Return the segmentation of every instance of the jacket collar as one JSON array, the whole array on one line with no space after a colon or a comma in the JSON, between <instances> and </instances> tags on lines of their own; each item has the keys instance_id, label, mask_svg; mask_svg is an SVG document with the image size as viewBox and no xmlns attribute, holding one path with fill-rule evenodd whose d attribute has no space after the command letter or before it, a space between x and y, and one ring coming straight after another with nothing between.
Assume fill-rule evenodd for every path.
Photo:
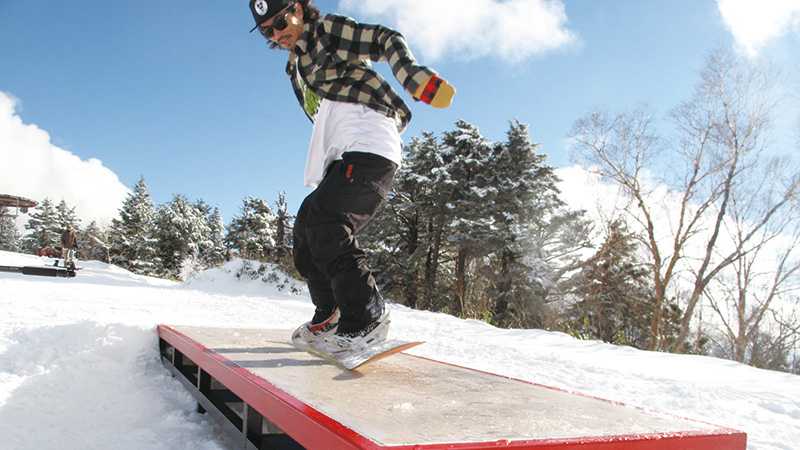
<instances>
[{"instance_id":1,"label":"jacket collar","mask_svg":"<svg viewBox=\"0 0 800 450\"><path fill-rule=\"evenodd\" d=\"M308 53L308 49L309 45L314 38L316 21L304 23L304 28L303 32L298 40L295 44L294 53L298 54L303 54Z\"/></svg>"}]
</instances>

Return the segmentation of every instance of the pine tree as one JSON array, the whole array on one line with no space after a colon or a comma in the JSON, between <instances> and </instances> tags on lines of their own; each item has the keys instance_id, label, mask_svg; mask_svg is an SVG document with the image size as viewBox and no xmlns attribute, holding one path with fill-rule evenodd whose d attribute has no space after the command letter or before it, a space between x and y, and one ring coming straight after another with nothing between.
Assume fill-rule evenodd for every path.
<instances>
[{"instance_id":1,"label":"pine tree","mask_svg":"<svg viewBox=\"0 0 800 450\"><path fill-rule=\"evenodd\" d=\"M580 300L569 308L570 330L582 338L599 339L605 342L644 348L647 343L649 327L649 316L654 300L652 287L649 281L649 272L646 266L639 260L633 235L628 232L625 223L618 220L611 224L605 241L596 254L585 263L578 277L580 281L577 291Z\"/></svg>"},{"instance_id":2,"label":"pine tree","mask_svg":"<svg viewBox=\"0 0 800 450\"><path fill-rule=\"evenodd\" d=\"M456 247L455 274L455 283L450 312L462 316L467 304L468 268L470 261L487 253L486 243L493 235L495 218L492 212L497 189L489 183L490 172L487 168L487 161L491 158L492 146L480 133L477 127L463 121L457 121L455 130L445 133L443 138L445 167L454 184L447 206L453 213L453 219L449 226L450 232L447 240Z\"/></svg>"},{"instance_id":3,"label":"pine tree","mask_svg":"<svg viewBox=\"0 0 800 450\"><path fill-rule=\"evenodd\" d=\"M280 192L275 203L275 243L277 258L279 260L288 255L291 243L292 229L292 222L293 218L288 209L288 205L285 192Z\"/></svg>"},{"instance_id":4,"label":"pine tree","mask_svg":"<svg viewBox=\"0 0 800 450\"><path fill-rule=\"evenodd\" d=\"M506 142L494 144L484 139L473 125L459 120L455 130L443 134L441 140L430 133L423 133L422 138L412 138L405 150L403 165L396 175L393 192L389 196L386 211L376 217L360 241L368 243L373 267L380 268L377 278L407 305L486 319L501 325L541 325L546 293L544 280L552 275L539 270L544 267L553 272L555 267L528 265L530 252L540 250L537 259L553 265L558 258L550 253L556 249L552 238L543 243L538 240L542 235L570 238L572 242L585 242L584 238L576 239L580 214L563 211L553 169L544 163L545 156L537 152L528 135L527 127L517 122L511 124Z\"/></svg>"},{"instance_id":5,"label":"pine tree","mask_svg":"<svg viewBox=\"0 0 800 450\"><path fill-rule=\"evenodd\" d=\"M75 210L75 207L70 207L65 200L62 200L56 207L56 220L61 230L64 230L71 226L75 230L79 230L80 221L77 217Z\"/></svg>"},{"instance_id":6,"label":"pine tree","mask_svg":"<svg viewBox=\"0 0 800 450\"><path fill-rule=\"evenodd\" d=\"M195 264L195 269L205 269L220 265L225 261L225 257L227 250L224 244L224 224L219 209L211 206L202 200L197 200L193 205L195 209L195 219L199 241L197 242L198 254Z\"/></svg>"},{"instance_id":7,"label":"pine tree","mask_svg":"<svg viewBox=\"0 0 800 450\"><path fill-rule=\"evenodd\" d=\"M81 244L78 250L78 258L84 260L93 260L105 262L110 262L110 251L108 242L107 232L100 228L96 221L92 221L85 229L79 231L78 235L78 239Z\"/></svg>"},{"instance_id":8,"label":"pine tree","mask_svg":"<svg viewBox=\"0 0 800 450\"><path fill-rule=\"evenodd\" d=\"M8 209L4 207L0 207L0 250L15 252L20 252L22 248L21 236L17 228L13 217Z\"/></svg>"},{"instance_id":9,"label":"pine tree","mask_svg":"<svg viewBox=\"0 0 800 450\"><path fill-rule=\"evenodd\" d=\"M164 270L167 275L174 277L185 275L194 270L202 268L201 256L201 250L210 246L210 232L207 220L207 214L208 206L202 201L192 205L183 195L175 195L170 202L158 208L157 213L156 225L159 255Z\"/></svg>"},{"instance_id":10,"label":"pine tree","mask_svg":"<svg viewBox=\"0 0 800 450\"><path fill-rule=\"evenodd\" d=\"M259 260L263 260L270 257L275 251L276 222L274 214L266 201L251 196L244 199L240 214L234 217L229 225L225 240L227 247L232 250L237 251L242 258Z\"/></svg>"},{"instance_id":11,"label":"pine tree","mask_svg":"<svg viewBox=\"0 0 800 450\"><path fill-rule=\"evenodd\" d=\"M510 125L505 142L494 146L492 157L488 159L484 168L489 178L488 183L495 191L489 214L494 218L493 230L484 243L492 249L490 267L486 270L491 274L488 292L492 306L491 318L494 323L505 326L544 326L545 299L550 272L559 269L546 262L554 252L542 245L546 241L550 247L560 240L541 240L542 236L566 229L581 218L576 214L566 214L560 211L564 206L557 187L558 179L552 167L545 163L546 156L538 151L538 145L531 142L528 127L515 120Z\"/></svg>"},{"instance_id":12,"label":"pine tree","mask_svg":"<svg viewBox=\"0 0 800 450\"><path fill-rule=\"evenodd\" d=\"M422 290L418 307L439 311L447 308L451 297L450 287L442 275L447 249L447 238L454 211L449 206L456 184L446 167L444 145L432 133L423 133L422 139L412 139L411 145L407 149L408 164L404 165L400 186L401 190L396 198L398 204L394 205L399 221L398 234L404 238L401 245L408 257L407 266L410 271L404 278L406 296L416 301L417 293L416 288L410 284L416 282L415 272L419 271L422 282Z\"/></svg>"},{"instance_id":13,"label":"pine tree","mask_svg":"<svg viewBox=\"0 0 800 450\"><path fill-rule=\"evenodd\" d=\"M517 122L511 123L506 142L493 143L482 137L477 127L460 120L454 129L438 138L431 133L413 138L404 150L404 163L398 172L384 211L376 217L359 240L367 243L376 277L391 295L410 306L484 319L503 326L542 326L546 312L545 301L551 288L549 280L557 280L566 269L564 264L573 264L572 253L586 245L588 230L581 213L565 210L557 186L558 178L529 138L527 127Z\"/></svg>"},{"instance_id":14,"label":"pine tree","mask_svg":"<svg viewBox=\"0 0 800 450\"><path fill-rule=\"evenodd\" d=\"M147 275L155 275L161 272L161 263L157 253L157 242L155 236L155 211L143 176L125 200L121 209L119 218L113 220L109 234L111 257L112 263L128 269L134 272Z\"/></svg>"},{"instance_id":15,"label":"pine tree","mask_svg":"<svg viewBox=\"0 0 800 450\"><path fill-rule=\"evenodd\" d=\"M25 226L27 233L23 240L23 250L35 254L41 249L46 247L55 248L60 247L60 240L63 229L59 223L57 212L49 198L45 198L30 214L30 218Z\"/></svg>"},{"instance_id":16,"label":"pine tree","mask_svg":"<svg viewBox=\"0 0 800 450\"><path fill-rule=\"evenodd\" d=\"M208 234L204 241L203 245L200 250L200 258L205 268L214 267L220 265L225 261L227 250L224 243L224 223L218 208L214 207L209 214L206 215L207 219L207 224L206 228Z\"/></svg>"}]
</instances>

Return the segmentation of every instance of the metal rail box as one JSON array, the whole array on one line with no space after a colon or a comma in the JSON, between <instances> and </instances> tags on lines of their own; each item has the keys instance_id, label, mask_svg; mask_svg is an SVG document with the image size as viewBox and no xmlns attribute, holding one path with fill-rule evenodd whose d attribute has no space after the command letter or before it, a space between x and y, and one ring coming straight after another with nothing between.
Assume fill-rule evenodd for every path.
<instances>
[{"instance_id":1,"label":"metal rail box","mask_svg":"<svg viewBox=\"0 0 800 450\"><path fill-rule=\"evenodd\" d=\"M232 434L241 438L242 448L332 450L359 449L430 450L437 449L470 450L490 449L581 450L746 450L746 435L740 432L682 418L654 413L612 402L401 353L351 373L291 347L288 330L223 329L159 325L158 330L162 360L198 399L199 407L218 416Z\"/></svg>"}]
</instances>

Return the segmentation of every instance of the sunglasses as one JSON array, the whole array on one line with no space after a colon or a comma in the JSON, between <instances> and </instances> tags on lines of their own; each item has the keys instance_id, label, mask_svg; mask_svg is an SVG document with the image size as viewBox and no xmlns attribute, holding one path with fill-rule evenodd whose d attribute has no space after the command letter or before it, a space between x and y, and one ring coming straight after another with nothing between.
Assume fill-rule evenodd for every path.
<instances>
[{"instance_id":1,"label":"sunglasses","mask_svg":"<svg viewBox=\"0 0 800 450\"><path fill-rule=\"evenodd\" d=\"M288 22L286 18L289 14L294 12L294 6L290 5L277 13L275 18L270 26L263 27L259 26L260 33L267 39L271 39L273 36L275 31L282 31L288 26Z\"/></svg>"}]
</instances>

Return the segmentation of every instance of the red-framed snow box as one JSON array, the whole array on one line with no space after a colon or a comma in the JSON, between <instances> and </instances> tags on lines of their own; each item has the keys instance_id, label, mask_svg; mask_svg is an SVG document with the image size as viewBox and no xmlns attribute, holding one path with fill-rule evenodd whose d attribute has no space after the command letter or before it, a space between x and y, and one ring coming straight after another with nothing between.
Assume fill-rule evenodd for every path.
<instances>
[{"instance_id":1,"label":"red-framed snow box","mask_svg":"<svg viewBox=\"0 0 800 450\"><path fill-rule=\"evenodd\" d=\"M212 413L245 449L269 449L350 450L354 449L433 450L527 449L546 450L746 450L746 434L700 422L650 412L603 400L405 354L379 361L351 373L291 347L288 330L226 329L159 325L158 332L162 361L198 400L198 410Z\"/></svg>"}]
</instances>

